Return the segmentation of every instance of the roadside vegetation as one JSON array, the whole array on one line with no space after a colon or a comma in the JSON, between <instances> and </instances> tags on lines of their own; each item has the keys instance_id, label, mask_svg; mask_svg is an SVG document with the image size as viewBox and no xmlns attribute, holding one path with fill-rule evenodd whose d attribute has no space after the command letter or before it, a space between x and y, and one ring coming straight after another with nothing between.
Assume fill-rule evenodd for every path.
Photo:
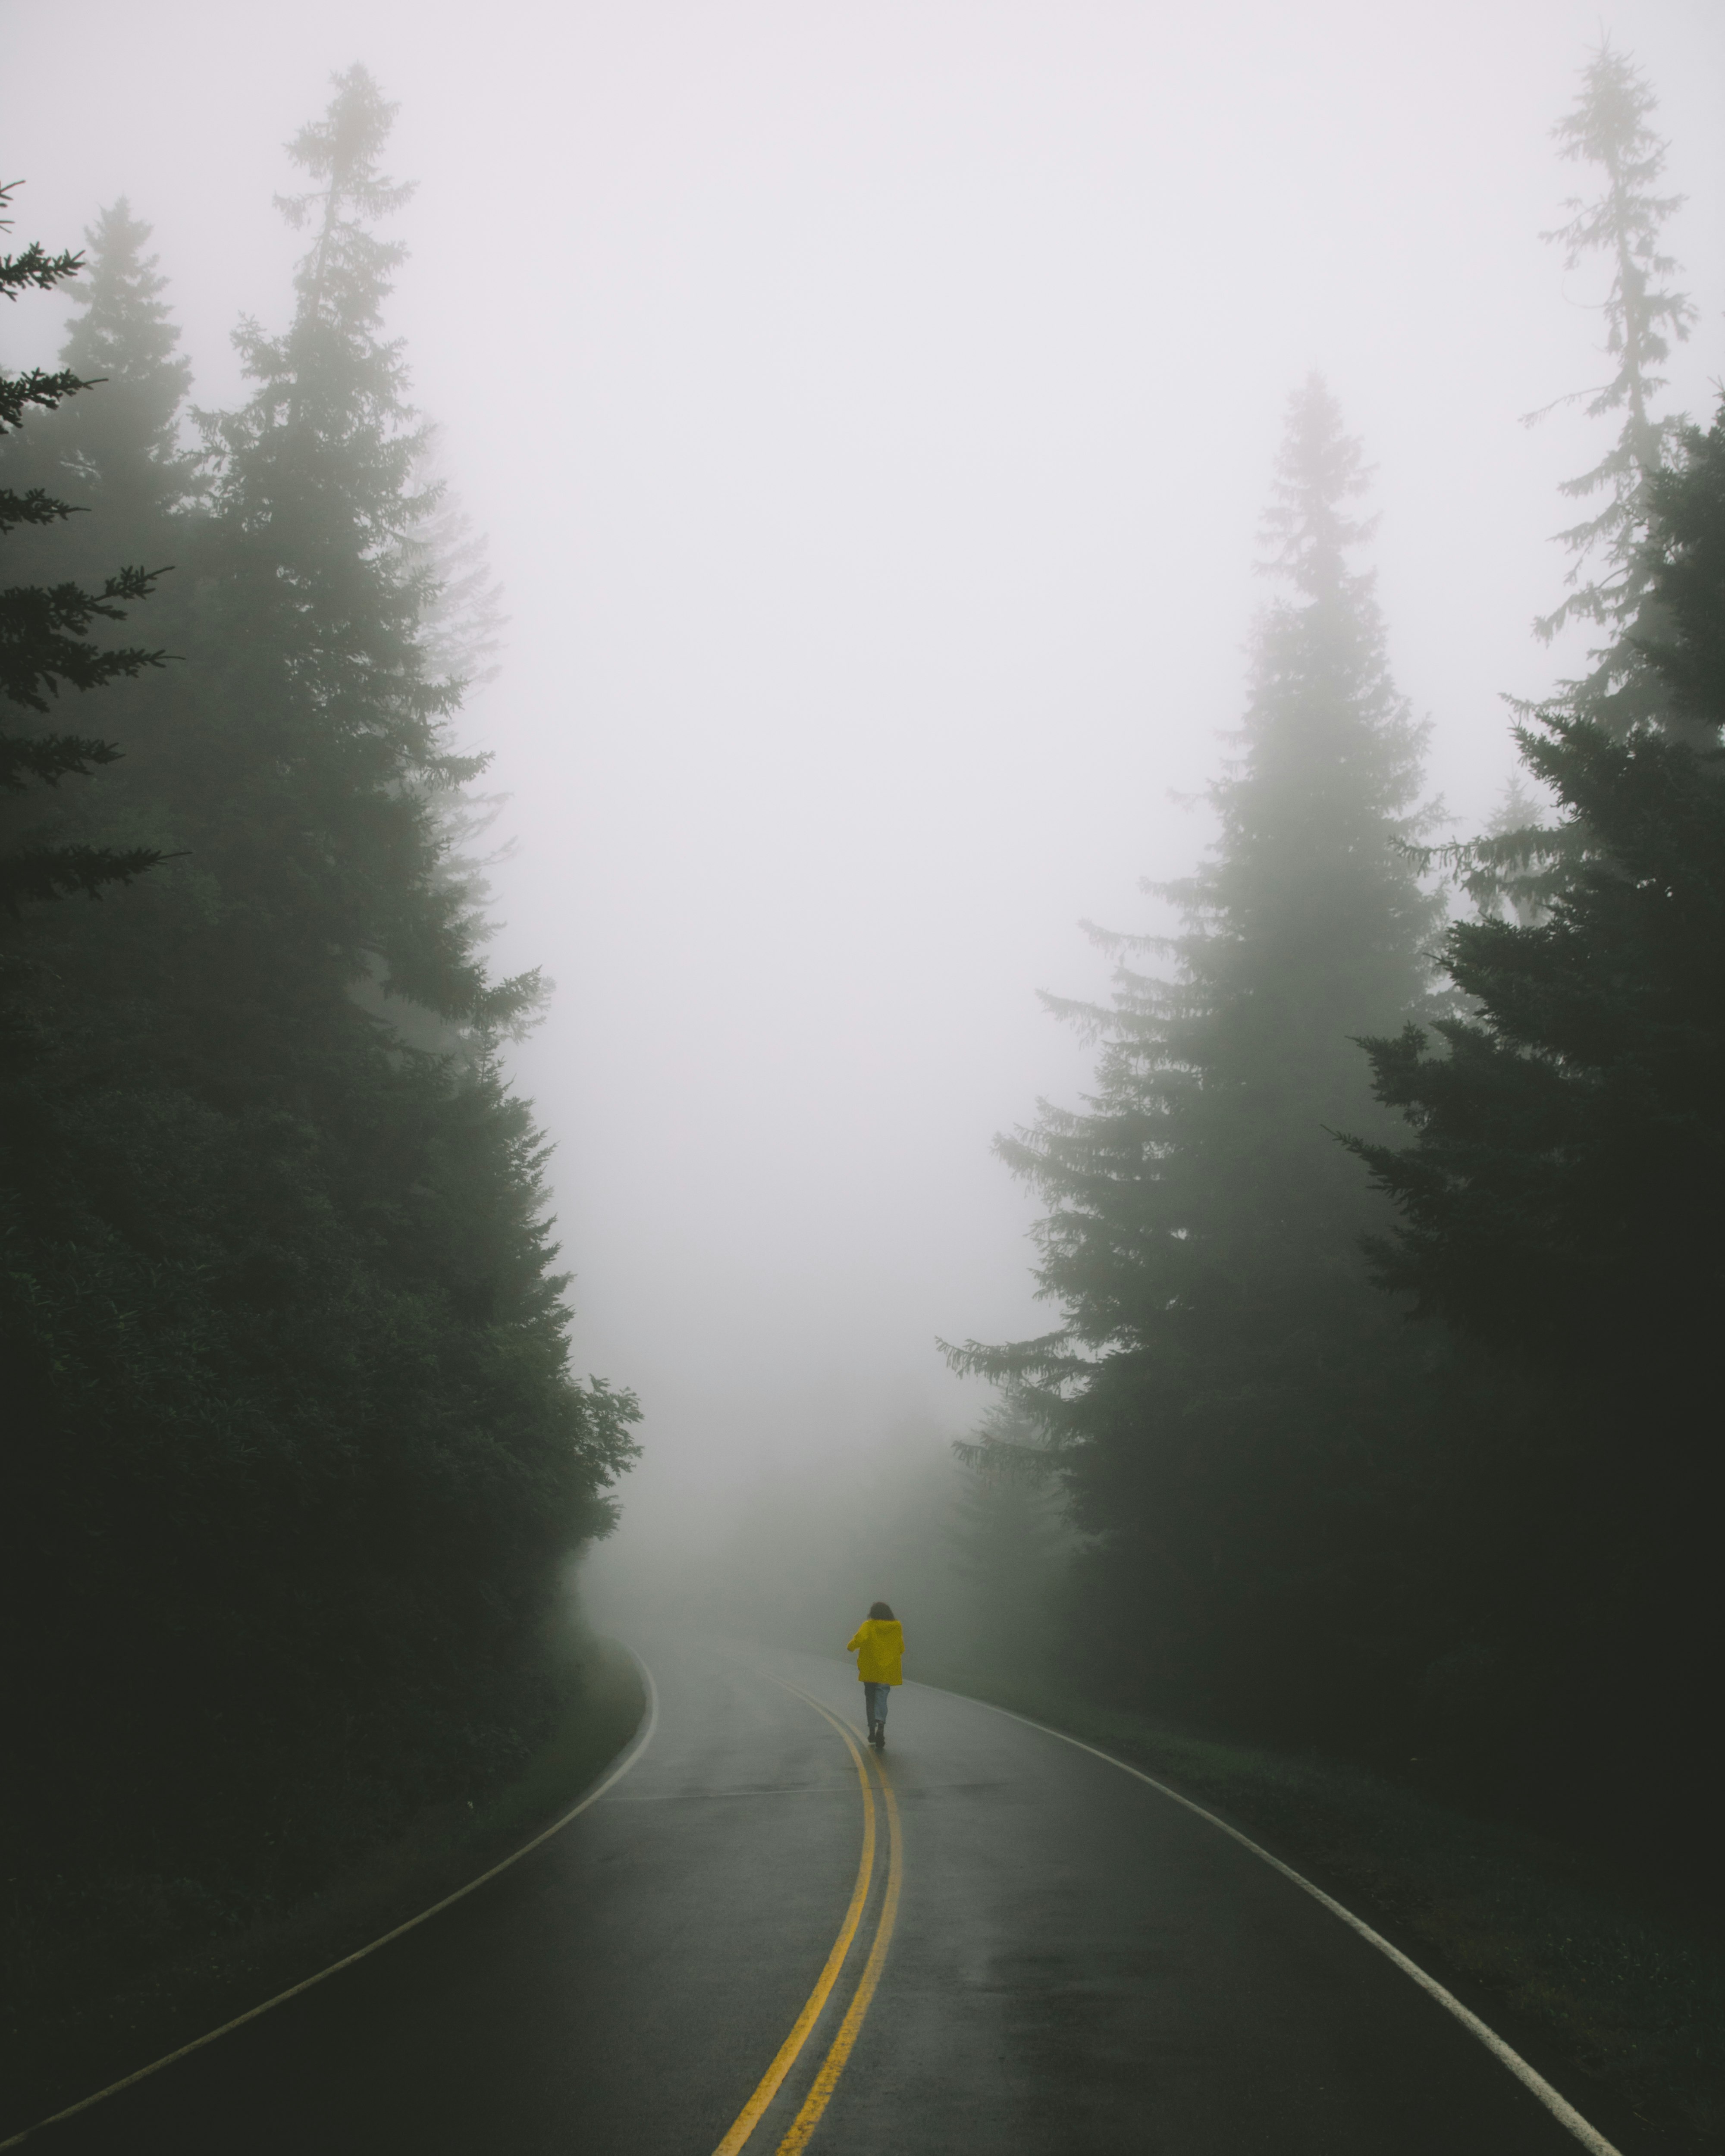
<instances>
[{"instance_id":1,"label":"roadside vegetation","mask_svg":"<svg viewBox=\"0 0 1725 2156\"><path fill-rule=\"evenodd\" d=\"M1671 209L1651 91L1625 54L1603 46L1557 139L1588 183L1550 239L1602 288L1605 376L1586 408L1612 431L1599 461L1564 489L1588 513L1564 532L1569 588L1540 632L1580 624L1594 639L1582 672L1516 716L1525 787L1491 834L1439 846L1420 793L1423 737L1389 675L1385 625L1366 568L1365 462L1321 381L1294 394L1260 562L1272 583L1232 758L1209 792L1217 836L1195 875L1154 890L1176 917L1171 936L1096 934L1118 962L1111 1002L1050 1005L1098 1042L1094 1085L1081 1107L1049 1106L999 1151L1044 1201L1035 1277L1058 1322L1040 1338L953 1348L954 1367L993 1381L1002 1406L961 1451L980 1477L1057 1493L1076 1542L1050 1616L1060 1677L1089 1701L1249 1743L1417 1772L1435 1796L1666 1880L1717 1912L1722 1887L1710 1707L1720 1660L1716 1345L1725 1187L1725 417L1708 430L1659 410L1662 363L1695 319L1660 236Z\"/></svg>"},{"instance_id":2,"label":"roadside vegetation","mask_svg":"<svg viewBox=\"0 0 1725 2156\"><path fill-rule=\"evenodd\" d=\"M32 1927L17 1938L29 1982L9 1993L1 2138L102 2089L366 1947L504 1861L569 1809L635 1736L646 1704L634 1661L622 1648L572 1624L560 1653L561 1693L538 1745L517 1777L479 1799L448 1798L410 1818L394 1840L372 1848L295 1902L236 1890L226 1899L206 1893L196 1911L180 1911L177 1931L136 1922L136 1912L101 1908L100 1880L88 1896L95 1920L49 1933Z\"/></svg>"},{"instance_id":3,"label":"roadside vegetation","mask_svg":"<svg viewBox=\"0 0 1725 2156\"><path fill-rule=\"evenodd\" d=\"M1247 707L1210 798L1217 837L1194 876L1149 888L1176 918L1169 936L1092 932L1117 963L1111 1002L1047 1001L1099 1045L1090 1096L999 1141L1004 1161L1044 1199L1035 1277L1059 1323L1036 1339L952 1348L953 1367L993 1383L996 1403L957 1452L970 1485L954 1557L994 1614L957 1626L915 1672L1014 1707L1150 1768L1307 1871L1501 2020L1701 2147L1725 2137L1725 1962L1712 1702L1721 1657L1716 1371L1725 1154L1725 429L1660 411L1661 367L1696 320L1661 236L1672 209L1651 90L1626 56L1603 45L1556 140L1588 181L1549 239L1602 287L1605 379L1582 400L1612 430L1598 463L1568 484L1568 592L1537 632L1583 625L1594 639L1582 672L1514 716L1525 778L1486 834L1439 845L1420 793L1423 737L1393 685L1370 573L1364 456L1322 382L1294 394L1260 557L1276 592L1258 623ZM1026 1525L1054 1518L1064 1537L1052 1568Z\"/></svg>"},{"instance_id":4,"label":"roadside vegetation","mask_svg":"<svg viewBox=\"0 0 1725 2156\"><path fill-rule=\"evenodd\" d=\"M1382 1932L1560 2083L1586 2113L1586 2095L1568 2064L1644 2122L1700 2152L1725 2144L1725 1950L1716 1926L1681 1893L1656 1892L1642 1873L1614 1869L1574 1845L1461 1811L1373 1771L1315 1753L1287 1753L1166 1727L1141 1715L1084 1702L1070 1687L936 1666L918 1669L922 1679L992 1702L1078 1738L1147 1772L1246 1834Z\"/></svg>"},{"instance_id":5,"label":"roadside vegetation","mask_svg":"<svg viewBox=\"0 0 1725 2156\"><path fill-rule=\"evenodd\" d=\"M543 995L535 975L499 982L486 969L481 758L455 737L461 700L495 642L495 602L429 465L430 443L381 319L401 249L375 229L406 197L380 168L393 110L359 68L290 147L307 189L285 207L310 239L280 334L248 321L236 334L250 393L236 411L198 412L146 228L120 203L90 232L88 258L28 246L4 261L8 299L64 288L76 300L59 368L4 377L0 451L0 1380L7 1419L0 1613L10 1666L0 1826L8 1859L5 1993L12 2015L65 2013L69 1998L281 1921L454 1806L485 1815L581 1707L567 1649L570 1561L613 1517L607 1488L632 1458L633 1399L568 1372L568 1313L544 1201L545 1147L501 1059Z\"/></svg>"}]
</instances>

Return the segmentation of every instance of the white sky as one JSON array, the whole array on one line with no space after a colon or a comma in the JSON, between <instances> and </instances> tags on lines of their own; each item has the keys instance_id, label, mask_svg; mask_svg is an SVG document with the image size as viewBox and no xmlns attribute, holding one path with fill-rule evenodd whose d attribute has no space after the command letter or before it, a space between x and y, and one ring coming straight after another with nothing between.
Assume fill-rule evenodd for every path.
<instances>
[{"instance_id":1,"label":"white sky","mask_svg":"<svg viewBox=\"0 0 1725 2156\"><path fill-rule=\"evenodd\" d=\"M1258 595L1248 569L1288 391L1322 369L1378 468L1377 555L1400 685L1436 724L1432 777L1465 824L1490 808L1510 764L1500 692L1538 693L1561 667L1527 630L1562 577L1556 485L1603 446L1572 414L1530 433L1517 418L1598 377L1597 278L1568 275L1537 234L1558 221L1571 172L1548 137L1603 20L1595 0L444 0L1 6L0 167L26 177L18 236L68 244L121 192L155 227L206 402L239 393L226 333L242 311L280 322L296 238L271 213L293 186L281 146L356 58L403 103L390 163L421 190L396 228L412 243L394 322L408 340L423 408L444 424L447 464L487 530L513 617L504 677L475 702L467 729L513 797L507 822L521 844L500 879L508 968L541 963L561 988L545 1029L518 1059L557 1143L561 1229L578 1273L578 1363L638 1386L650 1452L634 1482L638 1537L674 1492L713 1498L768 1460L804 1463L911 1419L960 1424L982 1404L943 1374L932 1336L1015 1337L1052 1321L1029 1301L1028 1204L989 1155L992 1133L1029 1116L1039 1092L1072 1099L1087 1064L1041 1013L1036 988L1100 988L1106 971L1074 924L1148 919L1138 877L1181 874L1204 842L1203 813L1170 802L1214 769ZM1631 0L1603 22L1648 71L1689 197L1671 230L1703 318L1676 360L1671 401L1701 413L1721 372L1725 13L1713 0ZM16 357L52 343L53 310L28 302L3 325Z\"/></svg>"}]
</instances>

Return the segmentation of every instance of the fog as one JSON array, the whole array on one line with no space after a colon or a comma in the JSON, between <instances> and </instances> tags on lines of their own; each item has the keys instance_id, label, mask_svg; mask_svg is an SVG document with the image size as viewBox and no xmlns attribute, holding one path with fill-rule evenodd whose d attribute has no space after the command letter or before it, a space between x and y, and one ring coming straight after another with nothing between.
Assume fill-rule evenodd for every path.
<instances>
[{"instance_id":1,"label":"fog","mask_svg":"<svg viewBox=\"0 0 1725 2156\"><path fill-rule=\"evenodd\" d=\"M489 541L510 619L503 671L470 701L462 736L492 753L515 855L496 870L499 968L543 965L558 993L515 1066L552 1139L559 1230L575 1281L577 1363L639 1391L644 1446L600 1581L701 1543L757 1573L799 1538L856 1553L839 1600L878 1593L867 1524L911 1510L983 1400L945 1373L934 1337L1009 1339L1052 1322L1029 1295L1027 1199L990 1154L992 1134L1083 1090L1088 1052L1039 1008L1037 989L1095 993L1106 970L1075 924L1154 925L1137 879L1181 874L1206 843L1199 793L1240 704L1255 526L1290 388L1319 367L1376 465L1377 562L1399 685L1435 722L1430 779L1461 830L1487 814L1512 766L1502 694L1538 695L1566 665L1528 629L1560 593L1558 483L1604 447L1574 407L1529 429L1521 415L1600 378L1595 287L1539 242L1573 183L1548 139L1602 24L1593 3L1207 5L750 0L470 8L362 0L286 8L95 5L9 12L0 116L22 236L64 246L117 195L151 223L206 406L235 398L234 319L283 320L300 239L270 208L294 183L280 144L325 105L331 72L362 59L402 106L389 168L418 182L393 316L454 488ZM1682 209L1670 228L1702 326L1672 364L1671 404L1707 408L1725 297L1725 18L1710 0L1636 0L1605 20L1656 88ZM13 358L45 357L58 334L49 302L5 323Z\"/></svg>"}]
</instances>

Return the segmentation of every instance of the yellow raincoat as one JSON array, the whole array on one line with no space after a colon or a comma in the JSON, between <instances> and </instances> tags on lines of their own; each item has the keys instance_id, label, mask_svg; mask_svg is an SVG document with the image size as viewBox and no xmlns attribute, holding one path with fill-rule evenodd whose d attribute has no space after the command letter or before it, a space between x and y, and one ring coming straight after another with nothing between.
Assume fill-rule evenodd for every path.
<instances>
[{"instance_id":1,"label":"yellow raincoat","mask_svg":"<svg viewBox=\"0 0 1725 2156\"><path fill-rule=\"evenodd\" d=\"M866 1619L848 1644L847 1651L858 1652L858 1678L861 1682L897 1686L902 1683L901 1661L904 1647L902 1627L898 1620Z\"/></svg>"}]
</instances>

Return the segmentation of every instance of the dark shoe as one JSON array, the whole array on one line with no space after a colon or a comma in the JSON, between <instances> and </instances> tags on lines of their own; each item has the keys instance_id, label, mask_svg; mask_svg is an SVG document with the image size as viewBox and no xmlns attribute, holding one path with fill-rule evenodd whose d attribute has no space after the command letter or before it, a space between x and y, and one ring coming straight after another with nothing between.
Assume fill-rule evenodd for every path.
<instances>
[{"instance_id":1,"label":"dark shoe","mask_svg":"<svg viewBox=\"0 0 1725 2156\"><path fill-rule=\"evenodd\" d=\"M875 1723L872 1741L875 1748L878 1751L885 1751L885 1729L884 1720Z\"/></svg>"}]
</instances>

